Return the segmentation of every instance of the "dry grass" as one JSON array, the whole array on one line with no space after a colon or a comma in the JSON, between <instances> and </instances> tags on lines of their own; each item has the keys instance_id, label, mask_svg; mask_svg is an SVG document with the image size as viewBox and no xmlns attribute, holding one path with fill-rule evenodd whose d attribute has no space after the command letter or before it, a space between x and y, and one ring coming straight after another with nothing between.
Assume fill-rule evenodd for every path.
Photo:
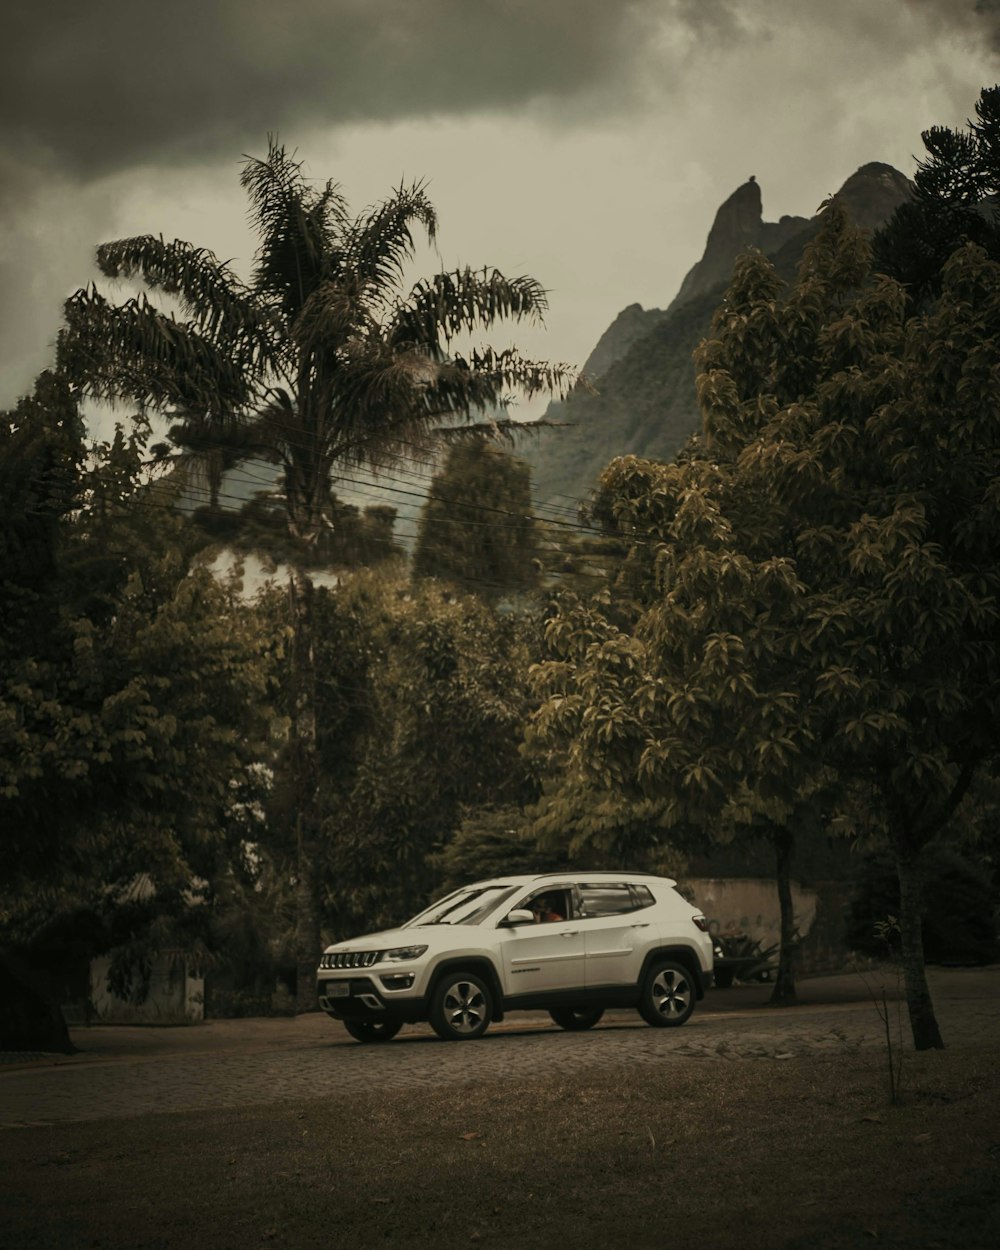
<instances>
[{"instance_id":1,"label":"dry grass","mask_svg":"<svg viewBox=\"0 0 1000 1250\"><path fill-rule=\"evenodd\" d=\"M226 1250L230 1247L436 1246L601 1247L613 1246L823 1250L870 1245L994 1250L1000 1225L1000 1052L949 1051L908 1057L904 1103L889 1107L882 1054L845 1053L788 1061L687 1060L657 1069L594 1071L561 1084L530 1080L369 1096L365 1098L18 1130L0 1136L0 1246L5 1250L181 1250Z\"/></svg>"}]
</instances>

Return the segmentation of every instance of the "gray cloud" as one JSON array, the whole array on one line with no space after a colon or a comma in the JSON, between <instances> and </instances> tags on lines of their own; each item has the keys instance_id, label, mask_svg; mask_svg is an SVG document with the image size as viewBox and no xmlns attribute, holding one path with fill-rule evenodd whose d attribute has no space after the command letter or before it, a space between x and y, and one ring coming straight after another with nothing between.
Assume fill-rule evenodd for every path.
<instances>
[{"instance_id":1,"label":"gray cloud","mask_svg":"<svg viewBox=\"0 0 1000 1250\"><path fill-rule=\"evenodd\" d=\"M292 0L279 6L271 0L179 0L155 5L138 0L45 0L17 4L0 63L0 106L6 119L6 139L23 155L52 161L81 175L103 174L149 158L190 161L295 123L388 120L404 116L521 108L539 99L573 98L621 78L641 47L642 26L662 4L646 0L621 5L603 0ZM689 21L691 4L667 2Z\"/></svg>"},{"instance_id":2,"label":"gray cloud","mask_svg":"<svg viewBox=\"0 0 1000 1250\"><path fill-rule=\"evenodd\" d=\"M291 126L497 110L522 110L547 101L571 105L596 95L626 108L651 35L666 25L718 43L759 37L768 10L736 0L286 0L281 6L270 0L87 0L16 0L8 9L0 55L0 106L8 149L33 166L51 165L86 178L152 160L190 163ZM955 26L980 27L985 37L998 26L997 0L903 0L910 8Z\"/></svg>"},{"instance_id":3,"label":"gray cloud","mask_svg":"<svg viewBox=\"0 0 1000 1250\"><path fill-rule=\"evenodd\" d=\"M482 113L524 113L535 107L568 121L590 108L604 114L631 108L641 79L633 70L659 21L674 21L722 39L735 32L728 0L358 0L86 0L15 0L7 8L0 50L0 113L4 128L4 151L0 159L0 335L0 402L6 402L46 360L60 300L69 292L59 275L76 272L107 217L90 190L116 174L141 165L186 168L261 151L270 131L289 141L310 127ZM43 233L42 220L58 226Z\"/></svg>"},{"instance_id":4,"label":"gray cloud","mask_svg":"<svg viewBox=\"0 0 1000 1250\"><path fill-rule=\"evenodd\" d=\"M198 163L225 161L234 176L240 152L261 152L269 131L292 143L306 131L361 123L492 115L541 118L566 128L644 113L651 102L676 97L678 119L712 101L713 117L724 130L729 111L743 116L758 97L773 100L778 83L759 91L752 79L753 54L797 25L824 44L824 33L858 24L859 39L885 40L888 59L949 32L989 45L1000 21L1000 0L901 0L829 6L809 0L480 0L264 0L11 0L0 45L0 103L5 151L0 160L0 353L0 403L44 364L45 342L54 332L60 299L87 276L82 259L111 219L105 191L113 177L140 166L177 168L180 179ZM717 52L747 49L722 69ZM701 147L718 147L718 131L709 131ZM497 155L508 167L518 156L509 150Z\"/></svg>"},{"instance_id":5,"label":"gray cloud","mask_svg":"<svg viewBox=\"0 0 1000 1250\"><path fill-rule=\"evenodd\" d=\"M520 110L544 101L571 104L596 95L627 104L634 69L643 61L651 33L665 24L717 43L753 38L768 21L767 10L740 0L288 0L280 5L268 0L14 0L0 52L0 102L7 144L33 162L51 162L82 176L100 175L149 159L191 162L296 124L346 122L494 110ZM937 12L942 21L986 28L997 21L994 0L907 0L913 9Z\"/></svg>"}]
</instances>

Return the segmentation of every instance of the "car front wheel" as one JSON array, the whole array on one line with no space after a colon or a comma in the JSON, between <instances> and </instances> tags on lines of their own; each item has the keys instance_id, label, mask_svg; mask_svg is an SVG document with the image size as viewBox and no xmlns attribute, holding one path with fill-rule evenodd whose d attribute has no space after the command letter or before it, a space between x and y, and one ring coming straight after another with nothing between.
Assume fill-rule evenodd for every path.
<instances>
[{"instance_id":1,"label":"car front wheel","mask_svg":"<svg viewBox=\"0 0 1000 1250\"><path fill-rule=\"evenodd\" d=\"M678 963L665 962L656 964L649 969L640 992L639 1011L643 1018L654 1027L682 1026L692 1013L695 1001L695 989L691 975L687 969Z\"/></svg>"},{"instance_id":2,"label":"car front wheel","mask_svg":"<svg viewBox=\"0 0 1000 1250\"><path fill-rule=\"evenodd\" d=\"M551 1019L561 1028L571 1031L580 1031L588 1029L596 1025L604 1015L604 1008L551 1008L549 1012Z\"/></svg>"},{"instance_id":3,"label":"car front wheel","mask_svg":"<svg viewBox=\"0 0 1000 1250\"><path fill-rule=\"evenodd\" d=\"M392 1040L402 1027L400 1021L343 1020L343 1024L348 1033L359 1042L368 1043L384 1042Z\"/></svg>"},{"instance_id":4,"label":"car front wheel","mask_svg":"<svg viewBox=\"0 0 1000 1250\"><path fill-rule=\"evenodd\" d=\"M434 993L429 1014L430 1023L440 1038L451 1041L472 1040L479 1037L487 1030L492 1014L492 994L486 983L476 976L468 973L449 973L441 979Z\"/></svg>"}]
</instances>

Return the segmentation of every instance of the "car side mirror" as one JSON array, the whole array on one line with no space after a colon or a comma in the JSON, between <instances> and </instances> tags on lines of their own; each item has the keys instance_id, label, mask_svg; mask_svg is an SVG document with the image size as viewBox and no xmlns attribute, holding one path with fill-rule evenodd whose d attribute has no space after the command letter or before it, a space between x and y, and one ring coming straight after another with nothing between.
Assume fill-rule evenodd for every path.
<instances>
[{"instance_id":1,"label":"car side mirror","mask_svg":"<svg viewBox=\"0 0 1000 1250\"><path fill-rule=\"evenodd\" d=\"M534 915L530 910L524 909L514 909L500 922L503 927L514 927L525 924L534 924Z\"/></svg>"}]
</instances>

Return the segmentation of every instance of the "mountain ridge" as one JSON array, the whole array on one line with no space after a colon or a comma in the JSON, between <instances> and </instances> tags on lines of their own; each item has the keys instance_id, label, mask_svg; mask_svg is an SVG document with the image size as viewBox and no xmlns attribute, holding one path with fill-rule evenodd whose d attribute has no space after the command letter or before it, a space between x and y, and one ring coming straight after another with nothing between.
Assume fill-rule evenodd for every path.
<instances>
[{"instance_id":1,"label":"mountain ridge","mask_svg":"<svg viewBox=\"0 0 1000 1250\"><path fill-rule=\"evenodd\" d=\"M810 218L783 216L776 222L764 222L760 187L753 175L719 205L701 257L686 274L677 293L664 310L631 305L622 310L599 339L582 369L586 385L578 386L565 401L550 404L545 417L570 427L544 432L519 454L532 466L535 502L566 507L568 499L578 503L588 498L603 467L615 456L629 454L656 459L672 459L699 424L691 353L710 328L712 316L730 280L737 256L748 248L757 248L769 256L783 280L793 281L803 250L818 228L818 214ZM871 233L913 192L908 178L883 162L868 162L849 177L833 197L845 205L856 224Z\"/></svg>"}]
</instances>

